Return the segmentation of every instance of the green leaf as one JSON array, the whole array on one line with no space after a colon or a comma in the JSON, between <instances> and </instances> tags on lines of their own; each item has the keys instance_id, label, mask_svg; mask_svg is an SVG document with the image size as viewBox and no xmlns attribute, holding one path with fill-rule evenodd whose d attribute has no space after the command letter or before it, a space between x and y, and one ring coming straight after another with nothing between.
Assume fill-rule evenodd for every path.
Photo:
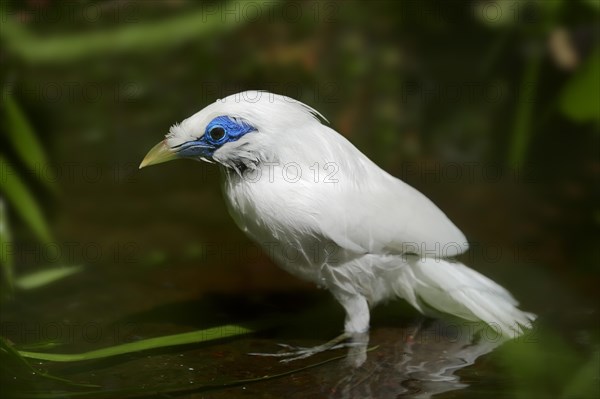
<instances>
[{"instance_id":1,"label":"green leaf","mask_svg":"<svg viewBox=\"0 0 600 399\"><path fill-rule=\"evenodd\" d=\"M600 120L600 47L597 47L577 72L567 83L560 97L560 109L563 114L573 120L579 122L584 122L596 120Z\"/></svg>"},{"instance_id":2,"label":"green leaf","mask_svg":"<svg viewBox=\"0 0 600 399\"><path fill-rule=\"evenodd\" d=\"M591 355L591 359L577 371L574 377L567 386L562 397L566 399L571 398L596 398L600 397L600 385L598 382L598 376L600 376L600 350L596 349Z\"/></svg>"},{"instance_id":3,"label":"green leaf","mask_svg":"<svg viewBox=\"0 0 600 399\"><path fill-rule=\"evenodd\" d=\"M25 275L17 278L15 282L16 287L23 290L28 290L37 288L51 283L63 278L67 277L84 269L80 266L73 266L67 267L61 266L53 268L46 269Z\"/></svg>"},{"instance_id":4,"label":"green leaf","mask_svg":"<svg viewBox=\"0 0 600 399\"><path fill-rule=\"evenodd\" d=\"M252 330L236 325L227 325L208 329L173 335L142 340L77 354L67 354L45 353L23 351L19 351L19 354L24 357L60 362L66 362L90 360L125 354L134 352L171 346L205 342L251 333Z\"/></svg>"},{"instance_id":5,"label":"green leaf","mask_svg":"<svg viewBox=\"0 0 600 399\"><path fill-rule=\"evenodd\" d=\"M560 397L560 394L574 368L581 364L581 355L571 347L571 343L555 333L546 331L537 331L530 337L513 340L504 344L498 353L500 364L504 366L503 375L510 380L509 386L515 391L510 397L517 399Z\"/></svg>"},{"instance_id":6,"label":"green leaf","mask_svg":"<svg viewBox=\"0 0 600 399\"><path fill-rule=\"evenodd\" d=\"M47 158L43 148L36 136L29 122L20 107L10 95L5 95L4 108L4 112L6 116L6 131L8 136L8 140L12 145L19 156L27 168L32 171L34 175L50 189L56 192L55 177L52 171L48 166Z\"/></svg>"},{"instance_id":7,"label":"green leaf","mask_svg":"<svg viewBox=\"0 0 600 399\"><path fill-rule=\"evenodd\" d=\"M17 351L5 338L0 337L0 355L1 363L4 368L3 373L3 379L6 378L13 380L11 382L22 380L22 381L26 380L26 377L31 378L32 376L36 376L78 387L97 388L97 385L89 384L84 384L78 383L62 378L48 374L46 371L35 368L24 358ZM5 392L3 388L2 392Z\"/></svg>"},{"instance_id":8,"label":"green leaf","mask_svg":"<svg viewBox=\"0 0 600 399\"><path fill-rule=\"evenodd\" d=\"M592 7L597 11L599 11L600 9L600 0L581 0L586 4L587 4Z\"/></svg>"},{"instance_id":9,"label":"green leaf","mask_svg":"<svg viewBox=\"0 0 600 399\"><path fill-rule=\"evenodd\" d=\"M0 155L0 189L13 207L38 237L42 241L46 243L51 242L51 234L45 219L37 202L21 179L16 171L5 158Z\"/></svg>"},{"instance_id":10,"label":"green leaf","mask_svg":"<svg viewBox=\"0 0 600 399\"><path fill-rule=\"evenodd\" d=\"M7 217L7 213L5 207L4 199L0 197L0 267L4 276L4 280L9 290L12 291L14 286L14 266L12 252L12 240Z\"/></svg>"}]
</instances>

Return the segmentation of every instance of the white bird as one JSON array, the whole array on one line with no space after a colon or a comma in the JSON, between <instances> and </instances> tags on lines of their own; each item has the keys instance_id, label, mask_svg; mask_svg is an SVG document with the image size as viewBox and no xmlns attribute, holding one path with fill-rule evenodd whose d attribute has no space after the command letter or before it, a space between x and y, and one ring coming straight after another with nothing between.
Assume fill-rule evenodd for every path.
<instances>
[{"instance_id":1,"label":"white bird","mask_svg":"<svg viewBox=\"0 0 600 399\"><path fill-rule=\"evenodd\" d=\"M465 236L434 203L415 189L381 169L341 135L321 122L322 116L316 110L291 98L262 91L246 91L219 100L171 128L165 139L153 148L142 161L140 168L181 157L218 163L224 180L223 189L230 213L239 227L263 248L281 267L297 277L311 281L329 290L346 311L344 334L327 344L310 351L293 352L302 357L333 346L355 334L365 333L369 330L370 307L389 299L400 297L425 314L444 312L472 321L483 321L507 337L516 337L530 327L535 315L517 309L518 303L508 291L485 276L452 259L469 248Z\"/></svg>"}]
</instances>

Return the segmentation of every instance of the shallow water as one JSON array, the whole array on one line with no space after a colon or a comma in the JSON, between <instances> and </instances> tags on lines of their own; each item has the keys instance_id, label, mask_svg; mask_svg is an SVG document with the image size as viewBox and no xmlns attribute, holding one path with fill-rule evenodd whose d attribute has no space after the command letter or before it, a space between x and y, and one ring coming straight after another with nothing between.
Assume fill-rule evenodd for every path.
<instances>
[{"instance_id":1,"label":"shallow water","mask_svg":"<svg viewBox=\"0 0 600 399\"><path fill-rule=\"evenodd\" d=\"M414 397L422 398L539 397L587 397L594 387L571 387L578 376L598 354L598 331L597 310L564 289L559 281L533 267L521 269L520 273L539 284L535 294L544 296L543 307L532 309L541 314L535 328L519 339L504 344L492 329L460 320L424 318L400 300L376 307L373 313L368 351L363 347L334 350L290 363L280 363L276 358L249 356L250 352L271 353L284 350L277 343L311 347L323 343L339 333L343 323L343 311L328 293L293 281L274 269L270 271L284 283L278 291L252 287L214 286L215 282L228 277L218 264L198 266L189 262L122 269L106 268L88 269L80 274L23 296L3 306L3 334L18 344L54 339L63 342L56 352L80 352L135 340L229 324L238 324L256 329L254 334L202 344L167 348L93 361L68 363L32 362L53 374L76 382L98 384L105 390L140 389L154 391L171 391L170 395L187 398L277 397L378 398ZM58 385L39 379L20 376L4 389L52 391ZM312 365L318 366L262 381L240 383L224 387L219 385L297 370ZM536 301L525 299L531 308ZM576 394L567 395L569 388Z\"/></svg>"}]
</instances>

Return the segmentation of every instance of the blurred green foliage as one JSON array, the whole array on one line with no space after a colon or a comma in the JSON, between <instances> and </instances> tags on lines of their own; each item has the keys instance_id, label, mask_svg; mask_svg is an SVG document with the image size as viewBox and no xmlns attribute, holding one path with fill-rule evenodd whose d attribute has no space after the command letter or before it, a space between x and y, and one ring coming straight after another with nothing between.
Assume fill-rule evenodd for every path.
<instances>
[{"instance_id":1,"label":"blurred green foliage","mask_svg":"<svg viewBox=\"0 0 600 399\"><path fill-rule=\"evenodd\" d=\"M593 122L600 123L600 84L600 47L596 47L579 72L570 79L565 86L560 98L560 108L564 115L577 122L583 123L588 122Z\"/></svg>"},{"instance_id":2,"label":"blurred green foliage","mask_svg":"<svg viewBox=\"0 0 600 399\"><path fill-rule=\"evenodd\" d=\"M0 153L0 191L3 195L0 201L0 267L3 271L2 287L4 295L14 287L13 254L14 249L7 214L5 210L4 197L8 200L8 205L12 206L20 217L35 234L40 241L48 244L51 240L50 229L39 203L10 161ZM4 122L2 130L24 167L33 170L48 170L48 163L45 153L26 118L13 98L5 93L2 112ZM35 175L51 189L56 190L52 177L45 173L39 173Z\"/></svg>"},{"instance_id":3,"label":"blurred green foliage","mask_svg":"<svg viewBox=\"0 0 600 399\"><path fill-rule=\"evenodd\" d=\"M600 353L597 347L586 353L576 350L571 343L566 342L560 337L549 331L544 331L537 334L537 339L529 342L518 340L505 344L500 353L504 367L513 382L514 392L514 398L552 397L568 399L599 397L600 391L599 377L600 373Z\"/></svg>"},{"instance_id":4,"label":"blurred green foliage","mask_svg":"<svg viewBox=\"0 0 600 399\"><path fill-rule=\"evenodd\" d=\"M240 24L229 18L224 21L217 14L207 18L206 9L202 9L162 21L136 24L102 31L95 31L83 34L57 35L50 38L37 37L19 23L2 15L4 39L9 51L27 63L38 64L60 64L79 61L84 58L104 56L126 52L130 54L137 53L145 53L176 45L182 42L187 41L233 29ZM244 3L239 1L230 1L225 3L223 7L234 10ZM264 4L268 7L276 5L278 1L270 1Z\"/></svg>"}]
</instances>

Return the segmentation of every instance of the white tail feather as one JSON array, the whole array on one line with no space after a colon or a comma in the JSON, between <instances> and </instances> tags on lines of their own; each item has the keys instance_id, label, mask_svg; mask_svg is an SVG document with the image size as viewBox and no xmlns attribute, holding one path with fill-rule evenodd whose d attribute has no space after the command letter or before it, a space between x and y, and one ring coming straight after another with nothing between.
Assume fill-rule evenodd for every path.
<instances>
[{"instance_id":1,"label":"white tail feather","mask_svg":"<svg viewBox=\"0 0 600 399\"><path fill-rule=\"evenodd\" d=\"M423 313L429 313L429 308L457 316L472 321L483 321L492 327L498 329L505 336L513 338L522 334L525 329L531 328L531 324L536 316L531 313L524 312L517 308L518 303L508 291L490 279L460 263L456 263L438 259L415 258L407 259L408 268L403 268L403 272L395 287L397 294L405 299Z\"/></svg>"}]
</instances>

